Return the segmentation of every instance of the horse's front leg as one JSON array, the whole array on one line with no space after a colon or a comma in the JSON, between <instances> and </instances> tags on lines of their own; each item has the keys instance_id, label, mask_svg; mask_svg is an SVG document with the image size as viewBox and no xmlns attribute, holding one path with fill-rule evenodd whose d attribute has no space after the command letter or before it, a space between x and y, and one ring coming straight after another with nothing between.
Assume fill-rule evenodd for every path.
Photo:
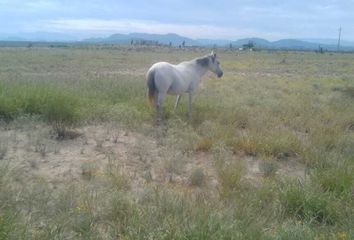
<instances>
[{"instance_id":1,"label":"horse's front leg","mask_svg":"<svg viewBox=\"0 0 354 240\"><path fill-rule=\"evenodd\" d=\"M177 95L174 107L173 112L175 112L179 103L180 99L181 99L181 95Z\"/></svg>"}]
</instances>

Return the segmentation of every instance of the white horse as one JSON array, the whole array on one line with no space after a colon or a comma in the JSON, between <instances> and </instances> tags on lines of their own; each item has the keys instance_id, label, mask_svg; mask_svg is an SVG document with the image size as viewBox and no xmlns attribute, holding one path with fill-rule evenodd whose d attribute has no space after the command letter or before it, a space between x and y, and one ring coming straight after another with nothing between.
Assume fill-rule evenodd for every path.
<instances>
[{"instance_id":1,"label":"white horse","mask_svg":"<svg viewBox=\"0 0 354 240\"><path fill-rule=\"evenodd\" d=\"M212 72L220 78L223 74L223 72L220 68L220 62L216 59L216 55L213 51L211 54L175 65L165 62L159 62L154 64L148 71L146 75L147 80L148 92L150 103L156 107L157 119L160 122L162 113L162 105L167 93L168 94L177 95L174 107L174 111L175 111L183 93L188 93L189 97L188 114L190 119L192 112L192 98L202 78L209 69Z\"/></svg>"}]
</instances>

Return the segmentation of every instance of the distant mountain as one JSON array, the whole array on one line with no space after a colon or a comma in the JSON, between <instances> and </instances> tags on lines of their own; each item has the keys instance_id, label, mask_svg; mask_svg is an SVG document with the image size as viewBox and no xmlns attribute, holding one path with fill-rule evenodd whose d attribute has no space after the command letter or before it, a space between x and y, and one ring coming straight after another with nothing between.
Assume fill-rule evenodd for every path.
<instances>
[{"instance_id":1,"label":"distant mountain","mask_svg":"<svg viewBox=\"0 0 354 240\"><path fill-rule=\"evenodd\" d=\"M240 39L236 41L234 41L231 43L235 46L241 47L242 46L245 44L249 44L247 43L252 42L255 46L268 47L272 44L267 40L260 38L243 38L245 39Z\"/></svg>"},{"instance_id":2,"label":"distant mountain","mask_svg":"<svg viewBox=\"0 0 354 240\"><path fill-rule=\"evenodd\" d=\"M329 45L337 45L338 43L338 39L315 39L311 38L313 39L300 39L307 42L322 44ZM341 40L340 43L341 46L354 46L354 41L351 41Z\"/></svg>"},{"instance_id":3,"label":"distant mountain","mask_svg":"<svg viewBox=\"0 0 354 240\"><path fill-rule=\"evenodd\" d=\"M295 39L283 39L276 41L271 42L264 39L258 38L244 38L246 39L242 39L232 42L233 46L238 47L242 47L242 46L251 42L253 43L255 47L259 48L278 49L287 49L292 50L290 49L299 50L316 50L320 48L318 47L321 47L326 50L337 50L337 43L332 45L330 41L328 44L316 42L312 42ZM346 41L347 45L341 44L341 50L352 51L354 50L354 43L352 44L348 44L351 42L347 42Z\"/></svg>"},{"instance_id":4,"label":"distant mountain","mask_svg":"<svg viewBox=\"0 0 354 240\"><path fill-rule=\"evenodd\" d=\"M199 45L198 41L185 37L173 33L163 34L158 34L138 33L132 33L128 34L114 34L106 38L93 38L82 40L85 42L92 42L96 43L100 42L105 43L123 43L127 44L131 42L132 40L135 41L140 41L144 40L151 41L156 41L156 42L168 45L170 42L174 45L181 45L184 40L185 44L185 45L190 46L195 45Z\"/></svg>"},{"instance_id":5,"label":"distant mountain","mask_svg":"<svg viewBox=\"0 0 354 240\"><path fill-rule=\"evenodd\" d=\"M267 40L260 38L244 38L246 39L242 39L232 42L233 45L238 47L242 47L242 46L251 42L253 43L255 47L261 48L265 48L288 49L286 48L293 49L316 49L318 48L318 44L306 42L304 41L293 39L282 39L277 41L271 42Z\"/></svg>"},{"instance_id":6,"label":"distant mountain","mask_svg":"<svg viewBox=\"0 0 354 240\"><path fill-rule=\"evenodd\" d=\"M323 41L319 42L313 41L307 41L295 39L283 39L276 41L271 42L265 39L259 38L248 38L240 39L236 41L232 41L224 39L193 39L181 36L173 33L165 34L132 33L130 34L115 34L110 36L106 38L101 38L85 39L84 42L101 43L114 43L129 44L133 40L142 40L155 41L167 45L171 42L175 46L181 45L184 40L186 46L212 46L214 45L227 47L231 43L233 47L240 47L251 42L253 43L255 47L262 48L275 49L279 49L312 50L317 50L320 46L325 49L330 50L337 50L337 43L334 44L333 41ZM343 42L341 50L354 50L354 43L347 42Z\"/></svg>"},{"instance_id":7,"label":"distant mountain","mask_svg":"<svg viewBox=\"0 0 354 240\"><path fill-rule=\"evenodd\" d=\"M293 39L284 39L272 42L271 41L271 46L277 48L283 48L300 49L318 49L319 45L318 43L311 43L299 40Z\"/></svg>"},{"instance_id":8,"label":"distant mountain","mask_svg":"<svg viewBox=\"0 0 354 240\"><path fill-rule=\"evenodd\" d=\"M276 41L270 41L260 38L247 38L236 40L236 41L224 39L193 39L179 35L174 33L162 34L136 33L124 34L114 34L107 37L89 38L79 41L77 37L71 35L59 33L36 32L34 33L23 33L15 34L12 36L0 36L0 41L15 41L19 42L23 41L66 42L74 42L91 44L103 44L107 43L114 44L129 44L133 41L134 42L155 44L156 43L169 45L170 43L174 46L179 46L184 42L186 46L212 46L216 45L220 47L228 47L230 44L234 47L242 47L250 42L252 42L256 48L276 49L317 50L320 46L325 50L337 50L337 40L333 39L283 39ZM346 41L341 41L341 50L347 50L354 51L354 42Z\"/></svg>"},{"instance_id":9,"label":"distant mountain","mask_svg":"<svg viewBox=\"0 0 354 240\"><path fill-rule=\"evenodd\" d=\"M94 43L115 43L126 44L130 42L131 38L129 35L123 34L114 34L110 36L105 38L90 38L82 40L83 42Z\"/></svg>"},{"instance_id":10,"label":"distant mountain","mask_svg":"<svg viewBox=\"0 0 354 240\"><path fill-rule=\"evenodd\" d=\"M74 36L68 34L47 32L32 32L30 33L19 33L1 37L0 40L5 41L35 41L54 42L69 42L78 41L78 38Z\"/></svg>"},{"instance_id":11,"label":"distant mountain","mask_svg":"<svg viewBox=\"0 0 354 240\"><path fill-rule=\"evenodd\" d=\"M4 41L26 41L26 39L20 37L14 36L5 36L7 37L2 37L1 40Z\"/></svg>"},{"instance_id":12,"label":"distant mountain","mask_svg":"<svg viewBox=\"0 0 354 240\"><path fill-rule=\"evenodd\" d=\"M231 41L230 40L222 39L196 39L197 45L207 46L211 46L215 45L220 46L225 46L229 45Z\"/></svg>"},{"instance_id":13,"label":"distant mountain","mask_svg":"<svg viewBox=\"0 0 354 240\"><path fill-rule=\"evenodd\" d=\"M170 42L174 45L178 45L182 44L183 41L185 41L185 45L190 45L188 46L194 45L198 45L198 42L194 40L193 39L178 35L174 33L162 34L156 34L138 33L131 33L130 36L137 39L145 39L155 41L157 41L164 44L169 44Z\"/></svg>"}]
</instances>

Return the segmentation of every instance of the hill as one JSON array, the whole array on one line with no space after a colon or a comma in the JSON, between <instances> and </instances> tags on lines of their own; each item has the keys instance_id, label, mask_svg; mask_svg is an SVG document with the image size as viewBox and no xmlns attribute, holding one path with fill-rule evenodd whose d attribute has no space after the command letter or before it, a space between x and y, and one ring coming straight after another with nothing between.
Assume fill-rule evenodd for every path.
<instances>
[{"instance_id":1,"label":"hill","mask_svg":"<svg viewBox=\"0 0 354 240\"><path fill-rule=\"evenodd\" d=\"M252 42L256 48L277 49L302 50L316 50L320 47L326 50L334 51L337 50L337 41L334 39L282 39L275 41L271 41L261 38L245 38L236 40L222 39L194 39L173 33L163 34L138 33L122 34L121 33L113 34L107 37L89 38L79 41L77 37L59 33L35 32L37 33L21 33L10 36L0 36L0 41L9 43L12 42L63 42L91 44L130 44L133 42L143 44L160 44L178 46L184 42L186 46L211 46L228 47L231 43L233 47L241 47L247 43ZM346 41L341 41L341 51L354 51L354 42Z\"/></svg>"},{"instance_id":2,"label":"hill","mask_svg":"<svg viewBox=\"0 0 354 240\"><path fill-rule=\"evenodd\" d=\"M160 34L138 33L131 33L129 34L114 34L106 38L92 38L83 40L84 42L105 43L114 43L129 44L132 40L135 41L142 41L144 40L157 42L161 44L165 44L167 45L171 42L172 45L181 45L184 40L185 44L190 46L195 45L199 45L199 42L195 40L175 34L176 33Z\"/></svg>"},{"instance_id":3,"label":"hill","mask_svg":"<svg viewBox=\"0 0 354 240\"><path fill-rule=\"evenodd\" d=\"M240 47L251 42L258 48L276 49L280 49L311 50L317 50L320 46L324 49L331 50L337 50L337 44L333 44L333 41L320 41L316 42L312 41L307 41L296 39L282 39L275 41L269 41L265 39L259 38L248 38L240 39L235 41L224 39L193 39L179 35L174 33L162 34L134 33L129 34L114 34L106 38L96 38L86 39L82 42L97 43L109 43L130 44L132 40L135 41L150 41L154 43L156 42L167 45L170 43L174 46L181 45L184 41L186 46L211 46L215 45L220 47L229 46L230 43L235 47ZM354 43L346 42L341 47L342 50L354 50Z\"/></svg>"}]
</instances>

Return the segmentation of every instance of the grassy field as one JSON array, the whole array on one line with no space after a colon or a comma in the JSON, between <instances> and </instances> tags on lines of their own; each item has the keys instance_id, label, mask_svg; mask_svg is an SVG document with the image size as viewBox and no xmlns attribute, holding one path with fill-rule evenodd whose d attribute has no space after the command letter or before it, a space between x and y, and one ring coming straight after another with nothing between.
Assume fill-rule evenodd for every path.
<instances>
[{"instance_id":1,"label":"grassy field","mask_svg":"<svg viewBox=\"0 0 354 240\"><path fill-rule=\"evenodd\" d=\"M153 126L154 111L147 105L145 73L152 64L159 61L179 62L207 54L209 49L183 49L88 46L67 48L0 48L0 239L193 239L354 239L354 54L295 52L242 52L218 50L219 58L225 76L219 80L210 73L203 80L193 104L193 119L189 121L187 115L187 97L183 97L177 113L172 113L173 97L168 98L165 105L165 125L160 127Z\"/></svg>"}]
</instances>

